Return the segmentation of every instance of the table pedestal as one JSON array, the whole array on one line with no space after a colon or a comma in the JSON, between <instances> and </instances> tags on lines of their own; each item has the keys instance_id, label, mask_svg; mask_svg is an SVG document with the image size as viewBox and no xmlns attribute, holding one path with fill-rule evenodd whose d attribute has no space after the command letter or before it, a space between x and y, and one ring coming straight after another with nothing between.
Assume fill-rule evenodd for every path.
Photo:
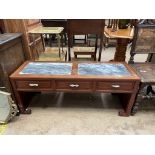
<instances>
[{"instance_id":1,"label":"table pedestal","mask_svg":"<svg viewBox=\"0 0 155 155\"><path fill-rule=\"evenodd\" d=\"M128 43L128 39L122 38L124 39L120 38L117 38L117 43L116 50L114 58L114 61L125 61L126 55L126 51Z\"/></svg>"}]
</instances>

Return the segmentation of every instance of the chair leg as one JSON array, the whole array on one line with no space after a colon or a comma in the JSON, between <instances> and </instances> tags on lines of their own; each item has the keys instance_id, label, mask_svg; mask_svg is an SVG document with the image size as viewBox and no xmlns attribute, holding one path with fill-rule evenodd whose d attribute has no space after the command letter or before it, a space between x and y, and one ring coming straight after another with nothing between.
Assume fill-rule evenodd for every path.
<instances>
[{"instance_id":1,"label":"chair leg","mask_svg":"<svg viewBox=\"0 0 155 155\"><path fill-rule=\"evenodd\" d=\"M131 115L133 116L137 113L140 100L141 100L141 98L140 96L138 100L138 97L131 111Z\"/></svg>"},{"instance_id":2,"label":"chair leg","mask_svg":"<svg viewBox=\"0 0 155 155\"><path fill-rule=\"evenodd\" d=\"M64 35L65 47L67 44L67 34L65 32Z\"/></svg>"},{"instance_id":3,"label":"chair leg","mask_svg":"<svg viewBox=\"0 0 155 155\"><path fill-rule=\"evenodd\" d=\"M105 48L108 48L109 44L109 38L106 38L105 41Z\"/></svg>"},{"instance_id":4,"label":"chair leg","mask_svg":"<svg viewBox=\"0 0 155 155\"><path fill-rule=\"evenodd\" d=\"M73 34L73 46L75 43L75 36Z\"/></svg>"},{"instance_id":5,"label":"chair leg","mask_svg":"<svg viewBox=\"0 0 155 155\"><path fill-rule=\"evenodd\" d=\"M87 43L87 35L85 35L84 42L86 45Z\"/></svg>"},{"instance_id":6,"label":"chair leg","mask_svg":"<svg viewBox=\"0 0 155 155\"><path fill-rule=\"evenodd\" d=\"M96 61L96 54L94 54L94 55L93 58L94 56L94 61Z\"/></svg>"},{"instance_id":7,"label":"chair leg","mask_svg":"<svg viewBox=\"0 0 155 155\"><path fill-rule=\"evenodd\" d=\"M96 61L96 54L91 54L91 58L95 60L93 61Z\"/></svg>"},{"instance_id":8,"label":"chair leg","mask_svg":"<svg viewBox=\"0 0 155 155\"><path fill-rule=\"evenodd\" d=\"M74 54L74 56L77 60L77 54Z\"/></svg>"},{"instance_id":9,"label":"chair leg","mask_svg":"<svg viewBox=\"0 0 155 155\"><path fill-rule=\"evenodd\" d=\"M141 87L138 92L135 102L135 103L131 111L131 114L132 116L136 114L138 110L139 104L140 103L142 102L144 94L145 95L146 95L144 89L146 88L142 86Z\"/></svg>"},{"instance_id":10,"label":"chair leg","mask_svg":"<svg viewBox=\"0 0 155 155\"><path fill-rule=\"evenodd\" d=\"M135 53L131 53L131 54L130 58L128 62L129 64L133 64L134 62L134 57Z\"/></svg>"},{"instance_id":11,"label":"chair leg","mask_svg":"<svg viewBox=\"0 0 155 155\"><path fill-rule=\"evenodd\" d=\"M65 54L65 61L67 61L67 51Z\"/></svg>"},{"instance_id":12,"label":"chair leg","mask_svg":"<svg viewBox=\"0 0 155 155\"><path fill-rule=\"evenodd\" d=\"M146 62L151 62L153 55L152 53L148 55Z\"/></svg>"},{"instance_id":13,"label":"chair leg","mask_svg":"<svg viewBox=\"0 0 155 155\"><path fill-rule=\"evenodd\" d=\"M49 46L52 47L53 46L52 43L52 35L49 35Z\"/></svg>"}]
</instances>

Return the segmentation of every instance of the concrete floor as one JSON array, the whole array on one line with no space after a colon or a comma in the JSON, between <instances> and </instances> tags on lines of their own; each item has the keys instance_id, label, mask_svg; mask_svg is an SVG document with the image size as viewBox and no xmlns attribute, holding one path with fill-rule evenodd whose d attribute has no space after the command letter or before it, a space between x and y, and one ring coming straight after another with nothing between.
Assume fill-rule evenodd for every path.
<instances>
[{"instance_id":1,"label":"concrete floor","mask_svg":"<svg viewBox=\"0 0 155 155\"><path fill-rule=\"evenodd\" d=\"M118 110L121 109L121 105L117 96L109 94L97 93L77 93L73 94L69 93L45 93L43 94L39 94L34 97L30 105L32 111L32 115L20 115L19 117L15 117L7 126L2 134L30 134L28 135L37 134L74 134L94 134L92 135L103 134L155 134L155 106L152 101L152 103L142 103L138 112L135 116L126 117L122 117L118 116ZM113 59L115 48L107 48L103 53L102 57L102 61L107 61ZM146 59L145 55L135 58L142 61ZM128 51L126 61L128 61L129 55Z\"/></svg>"}]
</instances>

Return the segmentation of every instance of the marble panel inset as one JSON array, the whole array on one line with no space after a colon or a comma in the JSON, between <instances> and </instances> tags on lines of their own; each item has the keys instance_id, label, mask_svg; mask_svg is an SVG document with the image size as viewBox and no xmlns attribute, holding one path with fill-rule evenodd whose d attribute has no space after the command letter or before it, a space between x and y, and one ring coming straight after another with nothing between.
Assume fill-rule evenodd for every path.
<instances>
[{"instance_id":1,"label":"marble panel inset","mask_svg":"<svg viewBox=\"0 0 155 155\"><path fill-rule=\"evenodd\" d=\"M40 75L40 74L43 75L70 75L72 70L72 63L55 63L47 62L49 63L45 62L31 62L26 66L24 68L19 74L33 74L37 75L35 74Z\"/></svg>"},{"instance_id":2,"label":"marble panel inset","mask_svg":"<svg viewBox=\"0 0 155 155\"><path fill-rule=\"evenodd\" d=\"M82 64L78 64L78 74L81 75L95 75L100 76L98 75L103 76L129 76L131 75L127 69L123 64L94 64L84 63L80 63Z\"/></svg>"}]
</instances>

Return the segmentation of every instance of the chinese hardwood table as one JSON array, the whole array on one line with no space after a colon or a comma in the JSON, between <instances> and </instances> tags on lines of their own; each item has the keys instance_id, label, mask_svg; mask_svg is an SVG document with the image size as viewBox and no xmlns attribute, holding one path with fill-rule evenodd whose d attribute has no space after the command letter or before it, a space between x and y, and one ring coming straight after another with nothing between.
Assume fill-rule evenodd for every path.
<instances>
[{"instance_id":1,"label":"chinese hardwood table","mask_svg":"<svg viewBox=\"0 0 155 155\"><path fill-rule=\"evenodd\" d=\"M39 92L50 91L77 92L98 92L111 93L115 93L119 95L123 106L123 110L119 111L119 116L129 116L134 103L135 97L137 93L139 86L140 79L133 70L127 63L123 62L68 62L59 62L27 61L16 70L10 77L17 103L21 113L26 114L31 113L31 109L28 108L29 101L34 93Z\"/></svg>"},{"instance_id":2,"label":"chinese hardwood table","mask_svg":"<svg viewBox=\"0 0 155 155\"><path fill-rule=\"evenodd\" d=\"M134 28L127 27L129 28L125 29L119 29L113 32L112 29L113 28L109 28L105 27L104 33L107 38L116 38L117 40L116 53L115 51L114 61L125 61L126 55L126 51L129 40L130 39L132 39L134 34Z\"/></svg>"}]
</instances>

